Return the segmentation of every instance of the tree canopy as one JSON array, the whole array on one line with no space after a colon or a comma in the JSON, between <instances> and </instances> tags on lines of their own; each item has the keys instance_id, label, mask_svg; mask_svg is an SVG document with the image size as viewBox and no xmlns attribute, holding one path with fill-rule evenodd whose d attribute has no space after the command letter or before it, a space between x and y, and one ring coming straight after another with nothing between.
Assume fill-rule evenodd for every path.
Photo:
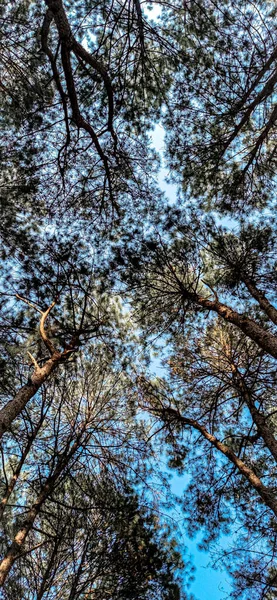
<instances>
[{"instance_id":1,"label":"tree canopy","mask_svg":"<svg viewBox=\"0 0 277 600\"><path fill-rule=\"evenodd\" d=\"M0 580L2 599L47 600L189 599L192 568L185 547L186 537L202 532L201 548L214 552L214 562L230 572L233 582L232 598L273 600L277 593L277 499L276 476L277 449L276 386L277 335L276 272L276 166L277 8L271 0L182 1L101 0L17 0L1 4L1 110L0 331L1 547ZM174 499L168 480L168 471L186 475L182 497ZM161 167L177 191L168 199L159 185ZM157 124L164 130L164 150L153 146L151 135ZM220 548L220 538L227 533L229 548ZM156 373L153 352L163 366ZM179 519L169 517L173 505Z\"/></svg>"}]
</instances>

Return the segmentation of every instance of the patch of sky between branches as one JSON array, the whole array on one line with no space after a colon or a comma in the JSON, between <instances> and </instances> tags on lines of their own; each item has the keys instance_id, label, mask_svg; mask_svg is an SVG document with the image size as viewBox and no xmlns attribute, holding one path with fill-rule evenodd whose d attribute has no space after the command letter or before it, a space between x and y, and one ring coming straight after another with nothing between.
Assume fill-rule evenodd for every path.
<instances>
[{"instance_id":1,"label":"patch of sky between branches","mask_svg":"<svg viewBox=\"0 0 277 600\"><path fill-rule=\"evenodd\" d=\"M157 123L154 128L151 134L151 138L153 146L158 153L160 157L161 161L161 167L158 174L158 183L162 191L166 194L169 204L174 204L177 197L177 184L167 183L166 179L167 179L169 174L166 169L164 165L163 157L164 149L164 142L165 132L163 126L159 123Z\"/></svg>"},{"instance_id":2,"label":"patch of sky between branches","mask_svg":"<svg viewBox=\"0 0 277 600\"><path fill-rule=\"evenodd\" d=\"M195 574L195 578L190 587L190 592L195 595L196 600L225 600L229 595L232 589L231 580L226 572L215 569L212 565L212 552L207 552L199 549L199 545L203 537L204 529L198 532L194 539L188 539L184 532L182 539L186 552L184 558L189 554L196 569ZM167 468L167 457L164 456L160 458L164 463L164 471L167 473L170 480L172 493L180 499L181 497L185 498L185 490L190 480L190 476L186 473L179 475L174 470ZM162 362L162 353L164 341L161 337L158 344L161 351L159 355L155 352L148 369L153 377L162 377L164 374L164 368ZM233 544L233 536L221 536L217 546L220 552L225 550L229 547L229 542ZM182 529L182 514L178 509L174 509L173 514L169 511L170 517L177 522Z\"/></svg>"},{"instance_id":3,"label":"patch of sky between branches","mask_svg":"<svg viewBox=\"0 0 277 600\"><path fill-rule=\"evenodd\" d=\"M217 570L211 566L212 558L211 553L198 549L204 534L200 531L193 540L188 539L184 534L184 544L191 556L196 569L195 575L195 579L190 588L190 592L194 594L197 600L223 600L227 598L231 591L231 580L226 572ZM158 182L161 189L166 195L169 202L172 206L176 202L177 194L177 185L167 183L166 180L168 173L164 166L163 161L164 142L165 132L161 124L157 123L151 135L152 143L161 158L161 167L158 176ZM163 377L164 373L163 358L163 349L165 341L162 337L158 340L155 340L155 346L159 348L160 352L153 351L149 371L155 377ZM164 466L171 480L171 488L173 493L179 498L183 495L190 478L188 474L180 475ZM220 551L224 551L232 540L232 536L222 536L218 543ZM221 224L230 230L238 225L233 219L221 219Z\"/></svg>"},{"instance_id":4,"label":"patch of sky between branches","mask_svg":"<svg viewBox=\"0 0 277 600\"><path fill-rule=\"evenodd\" d=\"M165 136L165 131L161 123L157 123L154 128L151 134L151 138L153 146L157 153L159 154L161 162L161 167L158 174L158 183L160 188L166 195L169 205L173 206L175 204L178 197L178 186L173 183L168 183L169 173L165 166L163 157L165 146L164 140ZM239 224L238 220L230 216L223 216L216 213L212 213L217 225L224 227L227 231L231 231L235 232L239 228ZM203 214L203 219L206 217Z\"/></svg>"}]
</instances>

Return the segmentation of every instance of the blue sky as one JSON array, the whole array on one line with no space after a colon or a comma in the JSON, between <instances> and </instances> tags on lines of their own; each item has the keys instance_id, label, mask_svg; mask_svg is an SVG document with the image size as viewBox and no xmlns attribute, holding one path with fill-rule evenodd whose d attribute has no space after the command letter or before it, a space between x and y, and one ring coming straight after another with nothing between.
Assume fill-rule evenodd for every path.
<instances>
[{"instance_id":1,"label":"blue sky","mask_svg":"<svg viewBox=\"0 0 277 600\"><path fill-rule=\"evenodd\" d=\"M211 558L210 553L198 550L198 544L201 540L201 532L195 540L187 539L184 535L184 543L192 557L192 561L196 569L195 574L195 580L192 584L190 590L198 600L225 600L229 595L231 589L230 580L226 571L222 571L212 568L211 564ZM176 186L165 182L168 173L166 169L162 167L159 174L159 184L161 188L166 194L169 200L173 202L176 195ZM161 154L163 153L164 141L164 131L161 125L157 124L151 136L153 144L156 150ZM182 496L187 482L187 477L181 477L174 473L171 482L172 490L177 496ZM151 366L151 370L158 375L161 375L161 369L158 359L154 359ZM224 549L228 544L228 539L224 538L219 545Z\"/></svg>"},{"instance_id":2,"label":"blue sky","mask_svg":"<svg viewBox=\"0 0 277 600\"><path fill-rule=\"evenodd\" d=\"M224 600L228 597L231 590L231 582L226 571L222 571L212 568L211 564L211 558L210 553L198 550L198 544L201 540L201 532L194 540L189 540L184 534L184 543L192 557L192 561L196 569L195 574L195 580L192 584L190 590L198 600ZM177 496L182 496L186 485L186 478L174 475L171 481L172 490ZM225 538L220 541L219 547L225 548L228 543L228 538Z\"/></svg>"}]
</instances>

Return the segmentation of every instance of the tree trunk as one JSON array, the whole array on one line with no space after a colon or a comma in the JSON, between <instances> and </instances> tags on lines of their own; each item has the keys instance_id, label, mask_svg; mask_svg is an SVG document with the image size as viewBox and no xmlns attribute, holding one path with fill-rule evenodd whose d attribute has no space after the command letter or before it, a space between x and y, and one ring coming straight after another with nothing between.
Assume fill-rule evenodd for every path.
<instances>
[{"instance_id":1,"label":"tree trunk","mask_svg":"<svg viewBox=\"0 0 277 600\"><path fill-rule=\"evenodd\" d=\"M45 573L44 573L42 581L36 597L36 600L42 600L44 594L48 586L48 583L51 572L57 554L58 544L59 546L59 541L60 540L56 539L54 545L53 550L50 557Z\"/></svg>"},{"instance_id":2,"label":"tree trunk","mask_svg":"<svg viewBox=\"0 0 277 600\"><path fill-rule=\"evenodd\" d=\"M272 305L266 297L264 293L259 290L253 282L248 279L244 279L244 282L249 291L252 296L259 304L262 309L267 315L272 322L277 325L277 312L276 308Z\"/></svg>"},{"instance_id":3,"label":"tree trunk","mask_svg":"<svg viewBox=\"0 0 277 600\"><path fill-rule=\"evenodd\" d=\"M212 300L188 291L182 284L182 283L179 279L178 282L181 287L181 292L184 298L203 308L215 312L227 322L234 324L236 326L251 339L256 342L258 346L275 358L277 358L277 337L272 334L269 330L265 329L252 319L234 310L230 307L220 302L218 299Z\"/></svg>"},{"instance_id":4,"label":"tree trunk","mask_svg":"<svg viewBox=\"0 0 277 600\"><path fill-rule=\"evenodd\" d=\"M77 594L78 589L77 591L78 586L83 570L85 561L88 542L88 539L86 539L83 549L76 575L75 575L70 592L69 597L68 595L68 600L73 600L78 597ZM91 585L91 580L90 583Z\"/></svg>"},{"instance_id":5,"label":"tree trunk","mask_svg":"<svg viewBox=\"0 0 277 600\"><path fill-rule=\"evenodd\" d=\"M264 440L265 444L277 463L277 441L267 424L266 418L256 407L251 393L245 383L241 374L234 363L232 363L231 366L232 371L236 385L240 392L242 398L245 402L248 408L252 418L257 428L258 432L262 438Z\"/></svg>"},{"instance_id":6,"label":"tree trunk","mask_svg":"<svg viewBox=\"0 0 277 600\"><path fill-rule=\"evenodd\" d=\"M180 414L177 410L170 408L165 408L164 410L156 409L151 409L155 414L159 413L163 419L167 414L171 421L175 421L192 427L201 433L202 436L212 445L230 460L236 467L239 471L249 482L254 488L267 506L271 509L275 516L277 517L277 500L271 490L265 486L253 470L246 465L227 445L219 441L215 436L211 434L198 422L193 419L187 418Z\"/></svg>"},{"instance_id":7,"label":"tree trunk","mask_svg":"<svg viewBox=\"0 0 277 600\"><path fill-rule=\"evenodd\" d=\"M9 499L13 491L19 476L22 468L30 450L35 439L43 422L45 414L43 415L40 420L35 429L31 437L29 437L27 444L23 452L20 460L12 477L11 478L4 496L0 503L0 520L1 520Z\"/></svg>"},{"instance_id":8,"label":"tree trunk","mask_svg":"<svg viewBox=\"0 0 277 600\"><path fill-rule=\"evenodd\" d=\"M3 435L10 427L15 418L20 414L27 404L57 367L63 359L63 354L55 351L42 367L36 367L28 383L19 389L14 398L7 403L0 411L0 440Z\"/></svg>"},{"instance_id":9,"label":"tree trunk","mask_svg":"<svg viewBox=\"0 0 277 600\"><path fill-rule=\"evenodd\" d=\"M49 476L42 490L28 512L20 530L17 533L12 543L0 565L0 587L2 587L15 561L20 554L27 536L33 525L36 518L45 502L54 489L56 483L59 477L68 464L70 460L78 448L85 428L85 426L83 426L74 443L69 452L67 452L70 442L67 445L67 450L60 456L53 475Z\"/></svg>"}]
</instances>

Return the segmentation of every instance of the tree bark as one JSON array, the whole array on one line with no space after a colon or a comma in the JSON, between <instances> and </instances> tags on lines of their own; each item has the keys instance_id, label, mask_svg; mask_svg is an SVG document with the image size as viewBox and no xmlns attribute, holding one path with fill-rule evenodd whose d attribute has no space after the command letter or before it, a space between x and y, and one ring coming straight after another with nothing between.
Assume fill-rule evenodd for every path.
<instances>
[{"instance_id":1,"label":"tree bark","mask_svg":"<svg viewBox=\"0 0 277 600\"><path fill-rule=\"evenodd\" d=\"M15 418L18 416L25 407L29 401L37 392L61 362L64 356L64 353L54 352L52 356L48 359L42 367L36 367L27 384L20 388L13 399L8 402L0 411L0 440L3 435L10 427Z\"/></svg>"},{"instance_id":2,"label":"tree bark","mask_svg":"<svg viewBox=\"0 0 277 600\"><path fill-rule=\"evenodd\" d=\"M227 322L234 324L236 326L251 339L256 342L258 346L275 358L277 358L277 337L269 331L265 329L252 319L240 313L216 299L212 300L191 292L186 289L180 280L178 280L183 297L187 300L205 309L215 312Z\"/></svg>"},{"instance_id":3,"label":"tree bark","mask_svg":"<svg viewBox=\"0 0 277 600\"><path fill-rule=\"evenodd\" d=\"M24 523L16 535L6 555L0 565L0 586L3 586L7 576L17 557L19 556L27 536L32 527L35 520L43 504L54 488L55 481L60 473L55 473L52 477L48 479L43 490L39 495L29 511L28 512Z\"/></svg>"},{"instance_id":4,"label":"tree bark","mask_svg":"<svg viewBox=\"0 0 277 600\"><path fill-rule=\"evenodd\" d=\"M276 308L272 305L266 297L264 293L260 291L252 281L248 279L244 279L244 283L252 296L259 304L262 309L267 315L272 322L277 325L277 312Z\"/></svg>"}]
</instances>

